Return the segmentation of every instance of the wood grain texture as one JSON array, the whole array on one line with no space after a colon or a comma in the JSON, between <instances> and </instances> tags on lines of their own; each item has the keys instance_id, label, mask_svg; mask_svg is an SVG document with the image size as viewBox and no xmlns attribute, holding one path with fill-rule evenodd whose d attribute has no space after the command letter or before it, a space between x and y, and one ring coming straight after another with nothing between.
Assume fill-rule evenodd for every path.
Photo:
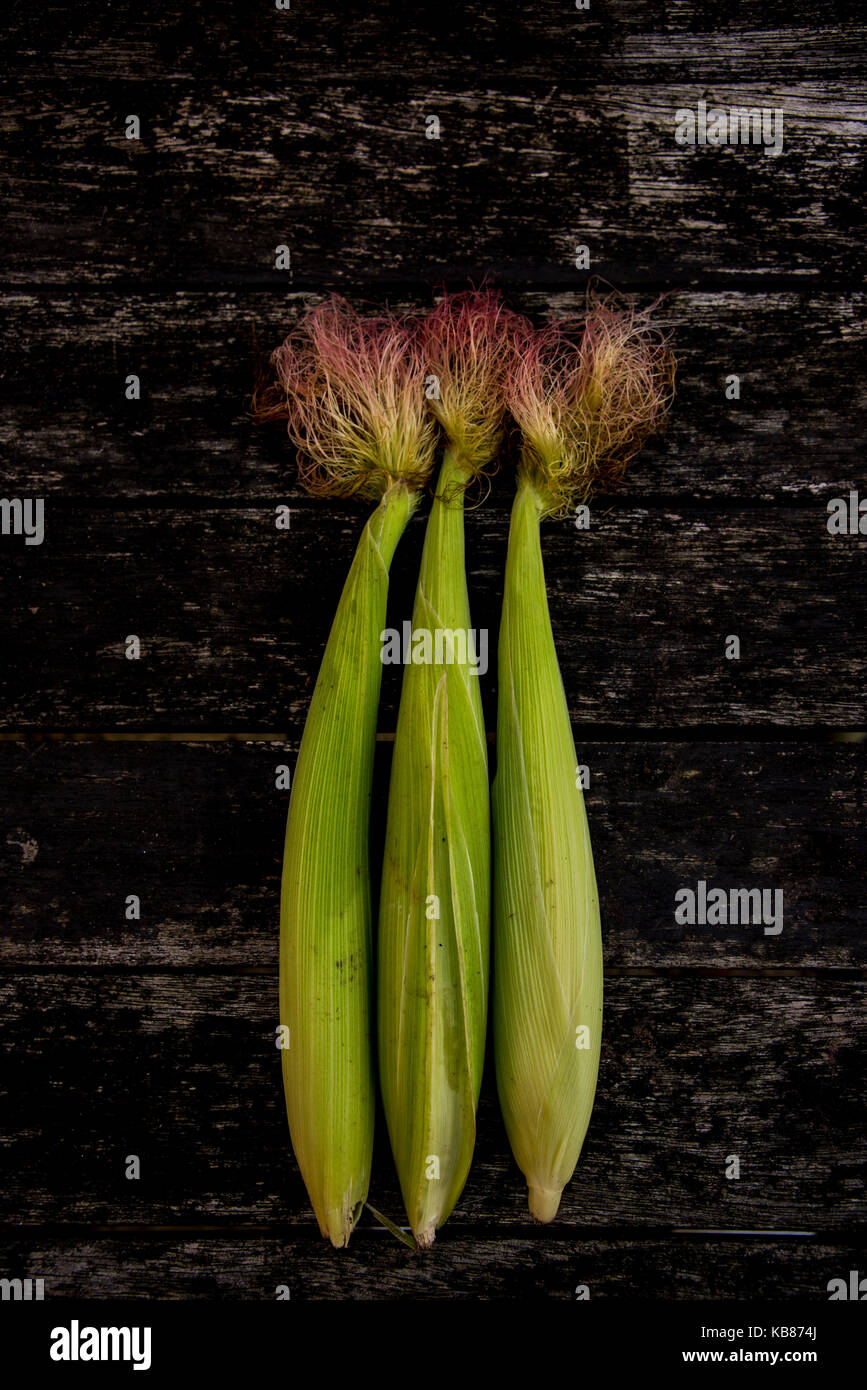
<instances>
[{"instance_id":1,"label":"wood grain texture","mask_svg":"<svg viewBox=\"0 0 867 1390\"><path fill-rule=\"evenodd\" d=\"M824 730L865 726L864 538L827 535L826 501L862 487L865 414L863 247L867 106L861 5L629 0L439 7L416 0L238 9L233 0L44 4L7 16L2 97L4 226L0 288L7 351L0 380L0 492L46 498L45 544L1 537L0 731L27 730L28 742L0 741L0 1008L3 1018L0 1273L46 1278L48 1296L268 1300L287 1282L295 1299L572 1299L580 1282L596 1297L826 1300L828 1280L865 1266L863 744L832 742ZM348 1253L321 1243L288 1145L276 1047L276 907L286 794L274 787L275 764L293 762L318 663L364 513L305 500L282 433L254 430L246 413L256 341L271 349L314 297L335 288L370 306L425 307L435 286L490 278L536 318L580 308L589 274L574 265L577 243L590 247L590 273L649 300L665 288L658 321L674 331L680 386L669 432L640 455L620 496L597 499L589 534L555 522L543 534L552 618L583 763L604 913L607 995L600 1092L583 1159L552 1230L531 1227L487 1068L475 1165L457 1212L426 1260L407 1252L366 1213ZM782 888L785 931L675 926L674 892L703 878L713 886ZM785 150L677 147L674 112L697 103L781 108ZM468 517L472 612L495 646L511 486L505 467L487 504ZM372 846L376 864L400 672L385 671ZM396 555L390 622L407 617L424 533L420 515ZM392 1217L401 1207L381 1122L372 1197ZM43 742L48 731L139 730L144 742ZM150 742L176 731L277 735L240 742ZM276 504L292 505L292 531L274 531ZM123 918L126 894L142 895L141 921ZM494 672L484 679L488 727L494 729ZM142 637L142 661L123 659L128 633ZM290 245L292 272L273 269L277 244ZM143 1156L142 1181L123 1177L130 1152ZM124 400L128 374L141 376L142 400ZM123 138L127 114L140 115L142 139ZM741 637L741 661L723 658L729 633ZM728 375L741 377L741 400L724 399ZM730 1153L741 1157L740 1180L723 1177ZM426 115L441 120L440 140L425 139Z\"/></svg>"},{"instance_id":2,"label":"wood grain texture","mask_svg":"<svg viewBox=\"0 0 867 1390\"><path fill-rule=\"evenodd\" d=\"M446 1226L432 1250L422 1257L403 1248L385 1231L357 1231L348 1250L338 1252L293 1233L257 1232L249 1239L221 1235L69 1236L14 1232L7 1245L7 1266L18 1277L45 1278L45 1298L231 1300L274 1301L278 1286L288 1286L292 1300L453 1300L575 1301L577 1285L588 1285L592 1305L599 1299L745 1300L760 1309L765 1298L810 1304L827 1300L828 1281L847 1277L851 1267L864 1268L867 1248L863 1239L836 1244L831 1240L754 1241L715 1239L568 1237L559 1239L481 1235L455 1238Z\"/></svg>"},{"instance_id":3,"label":"wood grain texture","mask_svg":"<svg viewBox=\"0 0 867 1390\"><path fill-rule=\"evenodd\" d=\"M313 1218L289 1146L279 1075L276 983L272 976L126 973L4 976L0 984L11 1061L2 1078L5 1139L0 1214L9 1223L24 1207L32 1221L116 1224L225 1220L309 1227ZM864 981L692 977L686 979L611 978L607 983L602 1062L593 1119L576 1175L563 1195L557 1230L625 1226L842 1231L865 1221L863 1085L867 1023ZM523 1182L509 1154L488 1066L484 1084L473 1167L450 1226L530 1224ZM381 1121L370 1194L375 1207L400 1220L400 1200ZM128 1154L142 1158L141 1181L125 1179ZM725 1165L733 1153L741 1160L741 1179L726 1180Z\"/></svg>"},{"instance_id":4,"label":"wood grain texture","mask_svg":"<svg viewBox=\"0 0 867 1390\"><path fill-rule=\"evenodd\" d=\"M359 507L298 503L289 531L275 530L275 504L229 508L109 508L61 502L47 508L44 544L28 548L21 537L5 537L3 554L9 615L0 693L4 728L150 729L243 732L258 728L300 733L327 634L364 517ZM578 531L569 520L546 524L543 539L552 620L572 719L612 727L696 727L703 724L859 727L865 720L864 537L828 535L824 503L789 509L594 509L590 531ZM467 551L473 625L488 632L491 667L483 682L489 728L493 728L496 644L511 492L503 476L496 497L467 517ZM410 616L424 526L418 513L397 552L389 591L389 627ZM379 728L392 732L399 690L398 667L387 668ZM142 640L142 658L126 660L124 641L132 633ZM725 659L726 638L733 633L741 642L740 660Z\"/></svg>"},{"instance_id":5,"label":"wood grain texture","mask_svg":"<svg viewBox=\"0 0 867 1390\"><path fill-rule=\"evenodd\" d=\"M397 11L388 0L348 0L339 12L294 1L290 12L248 10L241 24L233 0L161 0L157 25L149 6L133 0L116 0L109 12L93 0L79 0L76 25L64 28L69 12L59 0L50 0L38 11L17 7L6 22L6 45L48 75L68 81L95 79L147 84L166 75L183 82L202 78L248 86L263 75L277 83L299 68L325 80L341 73L389 80L408 71L431 71L465 81L468 74L527 81L559 67L621 75L762 78L790 70L845 77L859 73L864 16L856 0L828 0L819 11L791 4L791 0L768 0L759 10L741 0L726 5L711 0L601 0L582 12L557 0L540 0L531 8L503 9L484 0L469 0L454 11L408 0Z\"/></svg>"},{"instance_id":6,"label":"wood grain texture","mask_svg":"<svg viewBox=\"0 0 867 1390\"><path fill-rule=\"evenodd\" d=\"M697 275L737 279L762 273L823 284L858 274L864 194L863 153L867 100L862 61L864 26L831 9L808 24L784 7L741 30L729 12L600 5L583 14L553 0L521 10L470 4L459 14L426 5L367 5L337 16L302 5L285 14L262 6L239 25L236 10L205 2L161 7L159 24L139 5L116 6L105 14L90 0L69 37L39 13L15 15L9 44L16 76L7 86L4 115L8 168L6 276L11 283L220 282L312 288L412 282L497 269L508 280L575 286L575 242L590 244L594 271L618 283L690 283ZM784 113L787 143L777 159L754 148L684 149L674 142L675 111L700 99L719 105L772 107ZM272 270L277 244L292 248L292 275ZM124 137L130 111L142 120L141 140ZM426 116L440 120L440 139L426 139Z\"/></svg>"},{"instance_id":7,"label":"wood grain texture","mask_svg":"<svg viewBox=\"0 0 867 1390\"><path fill-rule=\"evenodd\" d=\"M257 341L263 353L279 344L314 296L265 291L150 293L8 292L0 301L5 317L6 363L0 386L0 446L4 494L104 500L230 498L298 500L292 451L281 428L254 429L248 413ZM864 363L867 309L864 294L742 293L719 290L676 292L655 311L661 327L671 332L678 362L677 395L665 439L646 448L631 464L621 502L649 494L661 499L816 500L847 493L862 482L867 410ZM510 303L537 320L581 311L584 294L523 292L509 294ZM387 297L400 312L422 308L432 297L426 292L417 298ZM141 400L126 400L126 377L139 375ZM726 400L726 377L740 377L741 400Z\"/></svg>"},{"instance_id":8,"label":"wood grain texture","mask_svg":"<svg viewBox=\"0 0 867 1390\"><path fill-rule=\"evenodd\" d=\"M261 741L242 743L0 743L0 963L5 969L258 969L275 978L282 845L288 793L275 787L277 767L294 768L297 744ZM866 744L579 742L579 756L591 771L587 799L601 899L606 969L850 969L867 967L867 937L862 868ZM779 936L766 936L761 925L692 926L675 923L675 894L703 879L711 886L774 888L783 891L784 923ZM379 743L373 798L372 859L377 889L392 745ZM141 919L127 922L124 901L131 892L141 898Z\"/></svg>"},{"instance_id":9,"label":"wood grain texture","mask_svg":"<svg viewBox=\"0 0 867 1390\"><path fill-rule=\"evenodd\" d=\"M553 70L535 93L444 89L430 73L382 84L298 75L277 88L188 90L169 80L135 93L100 82L91 92L28 89L7 104L11 185L5 260L7 284L244 284L286 289L425 283L498 271L500 278L573 289L587 278L575 268L575 245L589 245L593 272L618 285L661 283L674 289L709 275L735 287L760 274L817 287L853 280L862 262L863 155L867 116L867 83L786 81L784 91L755 83L591 87ZM777 158L755 147L689 148L675 144L676 111L701 99L726 107L769 107L783 111L786 146ZM142 141L126 140L123 125L132 100L146 132ZM277 247L290 248L292 271L274 269ZM427 115L441 121L441 139L425 138Z\"/></svg>"}]
</instances>

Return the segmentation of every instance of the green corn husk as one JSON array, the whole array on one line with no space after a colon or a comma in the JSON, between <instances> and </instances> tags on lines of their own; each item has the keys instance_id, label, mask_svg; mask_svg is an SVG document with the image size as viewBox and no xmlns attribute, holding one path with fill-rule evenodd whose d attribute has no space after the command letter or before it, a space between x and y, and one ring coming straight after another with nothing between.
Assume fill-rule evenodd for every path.
<instances>
[{"instance_id":1,"label":"green corn husk","mask_svg":"<svg viewBox=\"0 0 867 1390\"><path fill-rule=\"evenodd\" d=\"M389 566L397 543L418 499L402 483L389 488L364 528L335 617L316 684L296 764L287 823L281 897L280 954L280 1019L289 1030L289 1045L282 1052L285 1099L294 1151L321 1229L336 1247L345 1245L368 1193L373 1141L374 1073L372 1053L372 951L368 829L377 715L382 669L380 635L385 624Z\"/></svg>"},{"instance_id":2,"label":"green corn husk","mask_svg":"<svg viewBox=\"0 0 867 1390\"><path fill-rule=\"evenodd\" d=\"M415 328L408 320L389 315L362 317L340 297L334 296L305 311L302 321L271 356L274 379L262 377L254 394L254 415L260 420L283 420L298 451L299 477L314 496L367 498L379 504L364 528L338 607L317 680L297 760L286 829L280 917L280 1010L283 1082L292 1145L322 1232L338 1248L346 1245L368 1192L374 1123L374 1070L372 1024L372 924L368 836L376 723L382 671L381 634L385 620L389 568L396 545L429 478L435 457L436 432L424 399L424 365Z\"/></svg>"},{"instance_id":3,"label":"green corn husk","mask_svg":"<svg viewBox=\"0 0 867 1390\"><path fill-rule=\"evenodd\" d=\"M673 392L674 363L665 341L633 307L590 297L585 314L525 334L514 362L506 398L523 438L511 521L499 646L497 769L493 790L494 847L494 1049L500 1102L513 1153L527 1180L531 1213L543 1223L552 1220L579 1157L593 1108L601 1046L603 973L600 914L591 847L568 710L550 624L540 541L540 518L564 514L602 483L616 481L649 433L660 426Z\"/></svg>"},{"instance_id":4,"label":"green corn husk","mask_svg":"<svg viewBox=\"0 0 867 1390\"><path fill-rule=\"evenodd\" d=\"M427 1248L458 1200L468 1173L475 1140L475 1119L485 1051L490 895L490 839L487 755L478 676L459 661L405 666L391 775L379 925L378 1018L381 1086L390 1139L410 1226L420 1248ZM464 561L463 490L469 475L450 448L446 453L428 525L413 615L413 630L470 631L470 617Z\"/></svg>"},{"instance_id":5,"label":"green corn husk","mask_svg":"<svg viewBox=\"0 0 867 1390\"><path fill-rule=\"evenodd\" d=\"M494 1037L498 1092L512 1151L528 1183L530 1211L543 1223L556 1215L562 1191L577 1163L592 1110L600 1055L603 981L600 913L583 795L576 783L577 756L549 618L540 540L541 501L531 484L520 485L511 518L498 658L499 686L496 775L493 788L494 862Z\"/></svg>"}]
</instances>

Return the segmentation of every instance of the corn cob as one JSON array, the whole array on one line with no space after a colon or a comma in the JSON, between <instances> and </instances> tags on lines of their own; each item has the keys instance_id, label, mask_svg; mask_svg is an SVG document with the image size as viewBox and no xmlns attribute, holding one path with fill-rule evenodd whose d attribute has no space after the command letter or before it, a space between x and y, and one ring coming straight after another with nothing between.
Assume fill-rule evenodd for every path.
<instances>
[{"instance_id":1,"label":"corn cob","mask_svg":"<svg viewBox=\"0 0 867 1390\"><path fill-rule=\"evenodd\" d=\"M594 1101L601 1046L603 977L600 913L591 846L568 709L550 623L540 540L541 517L560 514L587 496L600 479L615 479L665 412L673 380L673 363L664 346L653 340L644 320L599 303L581 320L577 345L566 326L554 326L526 338L508 390L509 407L524 437L510 528L498 657L497 769L493 790L494 862L494 1046L499 1098L513 1153L528 1183L530 1212L542 1223L552 1220L580 1155Z\"/></svg>"},{"instance_id":2,"label":"corn cob","mask_svg":"<svg viewBox=\"0 0 867 1390\"><path fill-rule=\"evenodd\" d=\"M503 413L503 376L508 358L512 317L501 310L493 296L474 294L445 299L425 325L426 367L438 385L431 405L446 434L447 446L427 529L413 616L413 633L458 634L453 652L443 640L442 660L411 664L405 668L393 756L380 909L378 1025L381 1086L390 1139L410 1225L419 1246L426 1249L461 1195L475 1142L475 1114L483 1069L488 991L490 887L490 816L486 744L478 677L471 669L470 614L465 573L463 500L466 483L496 455Z\"/></svg>"},{"instance_id":3,"label":"corn cob","mask_svg":"<svg viewBox=\"0 0 867 1390\"><path fill-rule=\"evenodd\" d=\"M263 400L259 415L288 417L290 434L303 454L301 472L311 492L379 498L379 504L365 526L338 607L314 691L296 764L287 822L281 896L280 949L280 1018L284 1033L282 1064L286 1107L294 1151L323 1235L338 1247L346 1245L368 1192L373 1139L374 1097L371 908L368 829L377 712L382 670L380 636L385 623L389 565L433 462L434 433L424 407L422 363L409 327L396 320L358 319L346 305L334 299L310 313L302 329L273 356L280 389Z\"/></svg>"}]
</instances>

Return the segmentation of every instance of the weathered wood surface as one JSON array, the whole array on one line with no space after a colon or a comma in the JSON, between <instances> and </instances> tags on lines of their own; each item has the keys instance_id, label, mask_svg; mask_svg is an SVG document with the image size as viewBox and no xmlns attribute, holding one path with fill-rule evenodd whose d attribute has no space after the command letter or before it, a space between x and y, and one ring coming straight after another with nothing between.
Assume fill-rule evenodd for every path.
<instances>
[{"instance_id":1,"label":"weathered wood surface","mask_svg":"<svg viewBox=\"0 0 867 1390\"><path fill-rule=\"evenodd\" d=\"M46 498L46 542L0 541L3 624L0 731L29 730L30 743L0 742L1 995L4 1020L2 1274L46 1277L50 1296L272 1299L280 1282L297 1298L572 1298L579 1282L599 1296L826 1300L828 1281L865 1264L863 746L830 742L823 731L865 726L864 538L827 536L826 501L863 485L865 23L849 0L809 9L774 0L756 12L690 0L610 0L579 13L565 0L520 7L365 4L239 9L225 0L166 0L157 18L136 0L12 8L5 39L2 306L5 322L0 459L3 495ZM365 1215L348 1253L321 1244L287 1142L276 1047L275 915L286 793L274 789L275 763L292 763L328 626L364 513L303 500L281 432L255 430L246 415L255 341L272 348L310 297L338 287L357 301L424 307L435 284L489 276L534 316L579 307L589 277L573 263L579 242L590 246L590 272L648 299L667 288L658 321L675 332L680 387L669 433L635 461L626 490L595 505L590 533L554 523L544 533L552 612L588 793L605 920L607 1007L599 1104L560 1222L545 1232L530 1226L487 1069L475 1166L457 1212L428 1259L413 1256ZM675 926L673 893L697 883L784 889L785 931ZM781 107L785 150L677 147L674 111L698 103ZM496 638L510 490L506 469L468 525L474 619ZM246 743L40 743L41 734L115 729L277 735ZM424 528L416 519L395 559L391 621L407 616ZM376 856L400 672L384 681L373 850ZM381 1123L372 1197L394 1217L401 1209ZM764 1230L754 1243L670 1232ZM123 919L126 894L142 893L142 921ZM140 1184L122 1176L128 1152L145 1160ZM274 531L273 508L292 505L292 532ZM291 246L292 272L273 270L275 246ZM123 659L126 634L143 638L142 661ZM483 681L489 729L494 721L495 673ZM142 400L124 400L127 374L141 375ZM742 638L741 662L723 658L728 633ZM141 141L123 138L127 114L141 116ZM738 1182L722 1176L730 1152L743 1162ZM728 375L741 376L741 400L724 399ZM425 139L425 116L439 116L441 140Z\"/></svg>"},{"instance_id":2,"label":"weathered wood surface","mask_svg":"<svg viewBox=\"0 0 867 1390\"><path fill-rule=\"evenodd\" d=\"M3 1077L4 1167L0 1213L10 1223L25 1209L31 1221L125 1224L223 1220L309 1227L312 1217L288 1142L280 1079L274 975L87 973L5 976L0 983L9 1054ZM608 980L601 1069L594 1115L576 1175L564 1193L557 1230L625 1226L841 1231L867 1220L863 1083L867 1029L864 981L706 977L675 979L615 977ZM470 1176L450 1223L454 1228L530 1226L523 1181L508 1152L489 1067L479 1114L477 1148ZM377 1209L401 1220L399 1194L381 1121L370 1198ZM141 1180L125 1178L126 1155L142 1159ZM730 1154L740 1158L740 1179L724 1176Z\"/></svg>"},{"instance_id":3,"label":"weathered wood surface","mask_svg":"<svg viewBox=\"0 0 867 1390\"><path fill-rule=\"evenodd\" d=\"M275 86L196 88L167 79L138 87L99 80L88 92L61 84L6 99L10 184L5 276L11 284L102 283L268 284L287 289L412 283L497 270L504 280L573 288L587 277L575 268L576 244L589 246L592 271L618 284L688 285L703 275L736 285L761 274L819 287L853 280L862 263L863 142L867 126L867 82L799 81L787 74L784 90L765 83L722 82L648 86L586 85L560 57L531 91L449 90L429 70L388 83L340 75L327 82L290 68ZM776 158L755 147L687 148L675 143L676 111L701 99L726 107L771 107L784 112L785 148ZM125 139L125 119L132 106L144 125L142 140ZM291 271L274 268L278 246L291 249ZM441 139L425 138L430 113L441 121Z\"/></svg>"},{"instance_id":4,"label":"weathered wood surface","mask_svg":"<svg viewBox=\"0 0 867 1390\"><path fill-rule=\"evenodd\" d=\"M356 507L298 503L289 532L275 529L275 504L230 508L111 508L63 503L47 509L44 544L28 548L21 537L4 538L7 629L0 694L5 729L145 729L247 732L254 729L300 732L334 611L365 514ZM570 520L546 524L544 538L551 612L570 709L575 721L609 728L762 724L855 727L865 723L864 537L829 535L824 503L794 508L595 508L590 531L578 531ZM483 681L488 727L493 728L496 644L511 490L501 477L496 498L467 516L467 554L474 627L488 631L490 668ZM424 526L419 513L397 552L390 591L389 627L410 617ZM380 729L394 730L399 667L390 666L384 679ZM125 640L134 633L143 643L140 660L126 659ZM726 638L740 638L741 659L726 659Z\"/></svg>"},{"instance_id":5,"label":"weathered wood surface","mask_svg":"<svg viewBox=\"0 0 867 1390\"><path fill-rule=\"evenodd\" d=\"M546 1230L540 1238L498 1235L457 1236L446 1227L432 1250L421 1256L401 1246L385 1231L358 1230L349 1249L339 1252L299 1234L256 1230L246 1236L195 1233L111 1236L11 1233L6 1248L7 1269L16 1277L45 1278L45 1298L230 1300L274 1301L279 1286L289 1287L291 1300L457 1299L479 1301L502 1299L526 1301L575 1300L579 1284L587 1286L592 1308L599 1299L743 1300L760 1309L765 1299L827 1304L829 1280L849 1277L849 1269L866 1267L867 1245L863 1239L837 1244L827 1239L770 1241L714 1238L556 1237Z\"/></svg>"},{"instance_id":6,"label":"weathered wood surface","mask_svg":"<svg viewBox=\"0 0 867 1390\"><path fill-rule=\"evenodd\" d=\"M288 793L275 787L277 767L294 768L297 744L261 741L244 743L0 743L0 965L20 971L82 968L257 969L275 974L282 843ZM602 908L606 969L829 969L867 967L867 917L863 888L865 743L579 742L579 756L591 771L587 799ZM783 932L765 936L762 925L680 925L675 922L675 894L703 879L711 886L779 888L783 893ZM373 797L372 861L380 864L391 745L379 744ZM132 892L141 899L141 920L125 920L125 899Z\"/></svg>"},{"instance_id":7,"label":"weathered wood surface","mask_svg":"<svg viewBox=\"0 0 867 1390\"><path fill-rule=\"evenodd\" d=\"M3 297L5 360L0 387L0 445L4 495L45 496L49 507L58 497L107 501L183 498L298 498L292 451L280 428L254 429L247 412L254 374L256 341L263 352L276 347L314 296L266 291L196 291L163 294L137 291L84 295L61 291L8 291ZM621 498L624 505L644 498L824 502L862 484L867 395L863 387L867 308L864 293L833 296L810 293L744 293L678 291L656 310L660 325L672 333L678 361L676 402L664 441L652 444L633 461ZM537 319L580 311L584 293L521 292L509 294L510 303ZM388 296L399 311L422 308L432 298L427 290L415 298ZM132 372L140 377L141 399L126 400L126 377ZM726 378L740 377L740 400L726 400Z\"/></svg>"},{"instance_id":8,"label":"weathered wood surface","mask_svg":"<svg viewBox=\"0 0 867 1390\"><path fill-rule=\"evenodd\" d=\"M538 0L532 9L504 9L481 0L470 0L455 9L434 9L422 0L406 0L397 12L389 0L350 0L338 10L293 1L291 12L249 10L240 25L234 0L162 0L158 26L149 9L131 0L116 0L110 11L91 0L79 0L76 23L64 29L44 17L68 19L67 7L51 2L39 10L18 6L7 19L7 44L39 73L68 82L79 80L151 83L158 79L223 81L247 89L264 75L276 81L298 69L325 81L339 74L392 80L411 71L482 80L490 73L519 82L565 68L646 80L663 76L693 79L721 76L764 79L793 71L831 78L859 75L865 30L859 6L851 0L826 0L820 10L786 0L768 0L759 11L696 0L603 0L583 11L555 0Z\"/></svg>"},{"instance_id":9,"label":"weathered wood surface","mask_svg":"<svg viewBox=\"0 0 867 1390\"><path fill-rule=\"evenodd\" d=\"M594 270L620 283L685 283L697 276L748 277L758 272L821 283L855 275L860 264L863 142L867 119L862 26L847 9L793 17L790 6L758 17L764 28L738 30L729 16L698 9L592 5L586 14L554 0L521 11L474 3L460 9L381 4L323 16L317 6L253 10L240 26L236 9L202 1L161 7L159 24L138 6L84 6L71 36L36 12L14 16L10 44L17 73L7 87L4 119L8 164L6 276L15 283L184 281L288 284L286 274L273 271L275 246L288 242L294 256L289 287L412 281L497 267L508 280L572 286L576 240L591 245ZM776 159L754 149L685 149L674 143L675 111L700 99L726 106L770 106L785 113L785 148ZM143 122L140 141L124 137L130 111ZM440 139L426 139L426 115L441 121Z\"/></svg>"}]
</instances>

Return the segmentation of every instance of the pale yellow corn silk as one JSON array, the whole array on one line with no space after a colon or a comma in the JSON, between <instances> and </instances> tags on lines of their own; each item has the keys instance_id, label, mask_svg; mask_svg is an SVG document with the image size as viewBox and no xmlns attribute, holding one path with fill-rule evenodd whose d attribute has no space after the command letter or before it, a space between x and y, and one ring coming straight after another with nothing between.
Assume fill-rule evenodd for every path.
<instances>
[{"instance_id":1,"label":"pale yellow corn silk","mask_svg":"<svg viewBox=\"0 0 867 1390\"><path fill-rule=\"evenodd\" d=\"M391 315L363 318L342 298L335 296L307 311L300 325L271 356L277 385L263 395L256 413L262 418L286 418L289 434L299 453L299 471L302 482L314 495L379 497L397 480L415 492L427 482L434 459L436 427L426 406L424 362L416 326L410 319Z\"/></svg>"},{"instance_id":2,"label":"pale yellow corn silk","mask_svg":"<svg viewBox=\"0 0 867 1390\"><path fill-rule=\"evenodd\" d=\"M530 327L527 320L506 308L497 292L486 290L443 295L440 303L420 324L420 343L425 365L427 402L432 413L439 423L455 453L471 475L488 467L495 458L502 439L507 376L513 371L516 347Z\"/></svg>"},{"instance_id":3,"label":"pale yellow corn silk","mask_svg":"<svg viewBox=\"0 0 867 1390\"><path fill-rule=\"evenodd\" d=\"M650 309L639 313L613 296L604 300L591 300L585 314L524 332L507 387L507 403L524 439L519 471L538 489L545 515L563 514L598 487L617 482L648 436L661 428L674 392L674 360L664 335L649 323Z\"/></svg>"}]
</instances>

